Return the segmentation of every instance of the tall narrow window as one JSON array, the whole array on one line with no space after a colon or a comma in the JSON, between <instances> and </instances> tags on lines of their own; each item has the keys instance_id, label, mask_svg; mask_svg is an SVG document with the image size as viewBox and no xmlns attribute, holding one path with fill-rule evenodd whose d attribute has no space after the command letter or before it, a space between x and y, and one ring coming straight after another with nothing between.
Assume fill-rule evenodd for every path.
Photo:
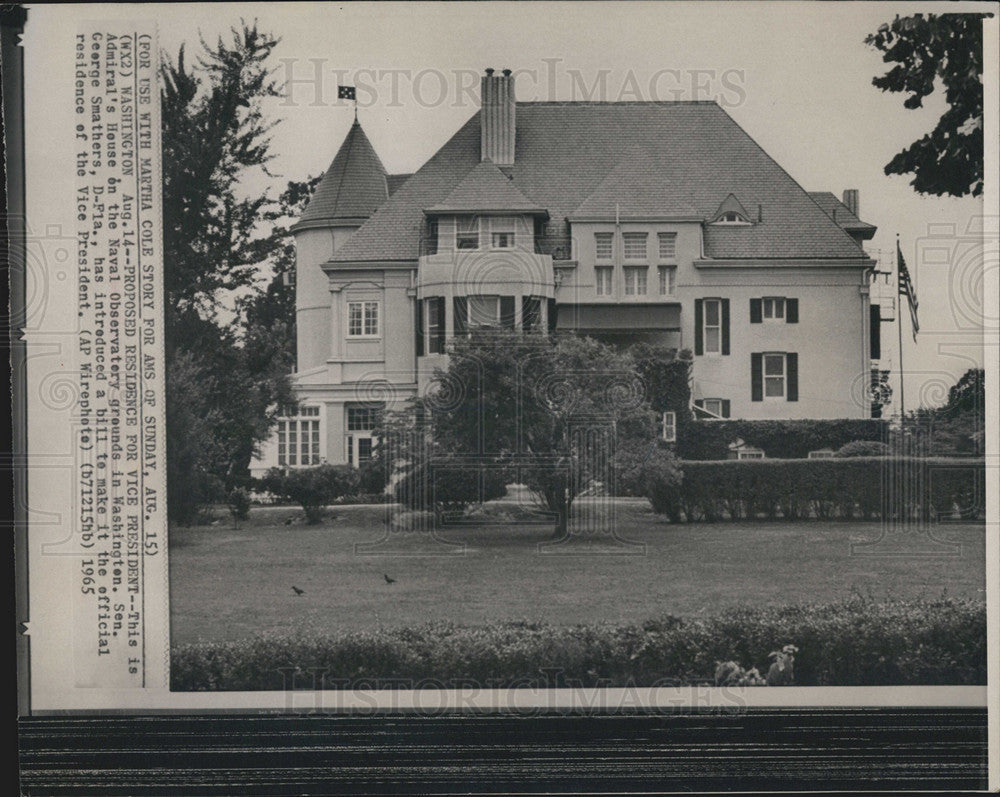
<instances>
[{"instance_id":1,"label":"tall narrow window","mask_svg":"<svg viewBox=\"0 0 1000 797\"><path fill-rule=\"evenodd\" d=\"M613 271L613 267L595 267L596 292L598 296L611 296L613 291L612 285Z\"/></svg>"},{"instance_id":2,"label":"tall narrow window","mask_svg":"<svg viewBox=\"0 0 1000 797\"><path fill-rule=\"evenodd\" d=\"M297 416L278 419L278 466L305 466L318 464L320 460L319 407L301 407Z\"/></svg>"},{"instance_id":3,"label":"tall narrow window","mask_svg":"<svg viewBox=\"0 0 1000 797\"><path fill-rule=\"evenodd\" d=\"M472 216L460 216L456 218L456 249L463 250L474 250L479 248L479 218Z\"/></svg>"},{"instance_id":4,"label":"tall narrow window","mask_svg":"<svg viewBox=\"0 0 1000 797\"><path fill-rule=\"evenodd\" d=\"M625 295L645 295L647 292L647 267L624 267Z\"/></svg>"},{"instance_id":5,"label":"tall narrow window","mask_svg":"<svg viewBox=\"0 0 1000 797\"><path fill-rule=\"evenodd\" d=\"M425 300L425 310L424 314L426 321L425 338L427 343L426 350L429 354L444 354L445 342L444 302L442 297L430 297Z\"/></svg>"},{"instance_id":6,"label":"tall narrow window","mask_svg":"<svg viewBox=\"0 0 1000 797\"><path fill-rule=\"evenodd\" d=\"M595 233L595 256L598 261L609 261L613 259L614 238L614 234L609 232Z\"/></svg>"},{"instance_id":7,"label":"tall narrow window","mask_svg":"<svg viewBox=\"0 0 1000 797\"><path fill-rule=\"evenodd\" d=\"M659 282L659 295L673 295L675 291L675 286L676 268L672 266L661 266L658 268Z\"/></svg>"},{"instance_id":8,"label":"tall narrow window","mask_svg":"<svg viewBox=\"0 0 1000 797\"><path fill-rule=\"evenodd\" d=\"M661 421L661 436L664 441L669 442L676 442L676 414L672 411L662 412Z\"/></svg>"},{"instance_id":9,"label":"tall narrow window","mask_svg":"<svg viewBox=\"0 0 1000 797\"><path fill-rule=\"evenodd\" d=\"M783 320L785 316L785 299L782 297L764 297L762 301L762 312L764 320Z\"/></svg>"},{"instance_id":10,"label":"tall narrow window","mask_svg":"<svg viewBox=\"0 0 1000 797\"><path fill-rule=\"evenodd\" d=\"M623 242L624 256L625 260L647 260L647 233L625 233L623 236Z\"/></svg>"},{"instance_id":11,"label":"tall narrow window","mask_svg":"<svg viewBox=\"0 0 1000 797\"><path fill-rule=\"evenodd\" d=\"M764 375L764 396L770 398L784 398L786 386L785 371L785 354L765 354L763 359Z\"/></svg>"},{"instance_id":12,"label":"tall narrow window","mask_svg":"<svg viewBox=\"0 0 1000 797\"><path fill-rule=\"evenodd\" d=\"M717 299L704 299L704 350L706 354L721 352L721 301Z\"/></svg>"},{"instance_id":13,"label":"tall narrow window","mask_svg":"<svg viewBox=\"0 0 1000 797\"><path fill-rule=\"evenodd\" d=\"M673 262L676 257L676 233L661 233L658 233L658 254L660 262Z\"/></svg>"}]
</instances>

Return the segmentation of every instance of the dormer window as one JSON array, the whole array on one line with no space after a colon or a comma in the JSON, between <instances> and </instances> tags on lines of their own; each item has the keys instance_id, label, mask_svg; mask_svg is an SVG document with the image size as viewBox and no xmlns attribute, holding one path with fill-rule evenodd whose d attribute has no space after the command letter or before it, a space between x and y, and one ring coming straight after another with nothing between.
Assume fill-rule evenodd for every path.
<instances>
[{"instance_id":1,"label":"dormer window","mask_svg":"<svg viewBox=\"0 0 1000 797\"><path fill-rule=\"evenodd\" d=\"M749 221L739 213L734 211L729 211L723 214L713 223L718 224L749 224Z\"/></svg>"}]
</instances>

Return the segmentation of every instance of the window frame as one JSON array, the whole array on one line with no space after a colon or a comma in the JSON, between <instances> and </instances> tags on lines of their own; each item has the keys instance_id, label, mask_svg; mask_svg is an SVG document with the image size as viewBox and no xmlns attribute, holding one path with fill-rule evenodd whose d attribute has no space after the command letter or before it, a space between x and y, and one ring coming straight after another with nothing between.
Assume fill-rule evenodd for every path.
<instances>
[{"instance_id":1,"label":"window frame","mask_svg":"<svg viewBox=\"0 0 1000 797\"><path fill-rule=\"evenodd\" d=\"M605 263L612 262L614 258L615 232L594 232L595 250L595 261ZM602 256L601 251L601 241L605 240L610 243L610 247L606 256Z\"/></svg>"},{"instance_id":2,"label":"window frame","mask_svg":"<svg viewBox=\"0 0 1000 797\"><path fill-rule=\"evenodd\" d=\"M665 411L661 413L661 439L667 442L676 442L676 436L677 428L675 411ZM667 422L669 416L670 423ZM670 431L668 436L668 427Z\"/></svg>"},{"instance_id":3,"label":"window frame","mask_svg":"<svg viewBox=\"0 0 1000 797\"><path fill-rule=\"evenodd\" d=\"M457 251L475 251L481 249L482 227L482 219L478 216L455 216L455 226L454 249ZM471 219L474 224L475 231L467 230L462 230L460 222L464 219ZM475 246L460 246L460 241L463 237L470 238L475 234Z\"/></svg>"},{"instance_id":4,"label":"window frame","mask_svg":"<svg viewBox=\"0 0 1000 797\"><path fill-rule=\"evenodd\" d=\"M663 263L676 263L677 258L676 256L677 232L657 232L657 240L658 248L657 250L658 262ZM664 255L663 250L664 241L671 241L671 250L669 255Z\"/></svg>"},{"instance_id":5,"label":"window frame","mask_svg":"<svg viewBox=\"0 0 1000 797\"><path fill-rule=\"evenodd\" d=\"M676 266L672 265L660 265L658 268L658 277L659 283L658 287L660 296L673 296L676 292Z\"/></svg>"},{"instance_id":6,"label":"window frame","mask_svg":"<svg viewBox=\"0 0 1000 797\"><path fill-rule=\"evenodd\" d=\"M648 295L648 266L633 265L623 267L624 296L643 296ZM635 278L630 287L630 276ZM642 290L639 289L641 283Z\"/></svg>"},{"instance_id":7,"label":"window frame","mask_svg":"<svg viewBox=\"0 0 1000 797\"><path fill-rule=\"evenodd\" d=\"M648 262L649 258L648 253L648 232L624 232L622 235L622 249L623 261L635 263L644 262ZM643 250L641 256L630 256L628 252L628 245L630 240L635 241L641 238L643 246Z\"/></svg>"},{"instance_id":8,"label":"window frame","mask_svg":"<svg viewBox=\"0 0 1000 797\"><path fill-rule=\"evenodd\" d=\"M763 396L764 401L784 401L787 397L788 380L787 353L783 352L762 352L761 369ZM781 374L768 374L768 362L769 358L780 359L781 367ZM768 384L769 380L780 380L781 388L781 395L768 395Z\"/></svg>"},{"instance_id":9,"label":"window frame","mask_svg":"<svg viewBox=\"0 0 1000 797\"><path fill-rule=\"evenodd\" d=\"M766 454L762 449L754 447L747 447L737 450L737 460L757 460L766 458Z\"/></svg>"},{"instance_id":10,"label":"window frame","mask_svg":"<svg viewBox=\"0 0 1000 797\"><path fill-rule=\"evenodd\" d=\"M500 294L472 294L466 296L466 333L470 332L474 329L495 328L499 328L501 324ZM472 312L474 300L481 300L483 299L491 299L495 300L496 313L494 321L490 324L474 323Z\"/></svg>"},{"instance_id":11,"label":"window frame","mask_svg":"<svg viewBox=\"0 0 1000 797\"><path fill-rule=\"evenodd\" d=\"M764 322L778 322L785 323L787 315L787 305L786 298L782 296L766 296L761 298L761 317ZM770 316L768 313L769 305L771 312ZM780 315L776 312L780 309Z\"/></svg>"},{"instance_id":12,"label":"window frame","mask_svg":"<svg viewBox=\"0 0 1000 797\"><path fill-rule=\"evenodd\" d=\"M702 347L703 355L708 356L722 356L722 338L723 334L722 311L722 298L704 298L702 301ZM714 351L709 349L709 334L709 329L718 331L716 341L717 347ZM708 309L710 305L714 305L717 310L717 322L710 325L708 320L709 316Z\"/></svg>"},{"instance_id":13,"label":"window frame","mask_svg":"<svg viewBox=\"0 0 1000 797\"><path fill-rule=\"evenodd\" d=\"M323 460L322 453L321 414L319 405L300 406L296 415L278 418L276 431L277 443L276 455L279 467L289 468L308 467L320 464Z\"/></svg>"},{"instance_id":14,"label":"window frame","mask_svg":"<svg viewBox=\"0 0 1000 797\"><path fill-rule=\"evenodd\" d=\"M506 216L490 217L490 240L489 242L491 250L510 250L516 248L517 218ZM509 236L509 245L503 246L499 246L495 243L497 235L504 235Z\"/></svg>"},{"instance_id":15,"label":"window frame","mask_svg":"<svg viewBox=\"0 0 1000 797\"><path fill-rule=\"evenodd\" d=\"M614 266L594 266L595 274L595 291L597 296L614 296ZM602 291L602 276L606 276L606 291Z\"/></svg>"},{"instance_id":16,"label":"window frame","mask_svg":"<svg viewBox=\"0 0 1000 797\"><path fill-rule=\"evenodd\" d=\"M436 334L438 327L444 323L444 319L439 319L437 323L432 323L432 313L440 308L443 316L446 312L444 302L438 302L439 297L426 297L420 301L424 302L422 322L423 320L424 350L427 355L445 354L446 342ZM432 350L440 342L440 351Z\"/></svg>"},{"instance_id":17,"label":"window frame","mask_svg":"<svg viewBox=\"0 0 1000 797\"><path fill-rule=\"evenodd\" d=\"M350 339L377 339L381 337L381 314L380 309L381 302L378 300L361 299L357 300L348 300L347 305L347 324L346 337ZM354 319L352 315L354 307L360 307L359 327L360 331L352 332ZM373 319L374 331L369 331L369 322ZM369 310L373 309L373 314L369 316Z\"/></svg>"}]
</instances>

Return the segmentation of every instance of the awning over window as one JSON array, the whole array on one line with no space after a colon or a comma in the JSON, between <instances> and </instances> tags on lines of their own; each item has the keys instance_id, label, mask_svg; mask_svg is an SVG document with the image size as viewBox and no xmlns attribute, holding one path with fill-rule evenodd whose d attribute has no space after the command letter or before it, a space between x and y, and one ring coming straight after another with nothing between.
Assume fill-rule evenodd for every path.
<instances>
[{"instance_id":1,"label":"awning over window","mask_svg":"<svg viewBox=\"0 0 1000 797\"><path fill-rule=\"evenodd\" d=\"M632 305L612 304L590 305L558 305L557 329L569 331L610 331L679 330L681 325L681 304L638 304Z\"/></svg>"}]
</instances>

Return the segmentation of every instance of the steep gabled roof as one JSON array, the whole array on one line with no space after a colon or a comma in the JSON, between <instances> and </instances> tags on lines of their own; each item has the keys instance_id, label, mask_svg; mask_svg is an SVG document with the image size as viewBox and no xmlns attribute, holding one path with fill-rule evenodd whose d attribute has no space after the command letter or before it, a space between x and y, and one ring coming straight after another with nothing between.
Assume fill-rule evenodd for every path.
<instances>
[{"instance_id":1,"label":"steep gabled roof","mask_svg":"<svg viewBox=\"0 0 1000 797\"><path fill-rule=\"evenodd\" d=\"M735 213L748 222L752 219L749 214L734 194L729 192L709 221L714 221L719 219L727 213Z\"/></svg>"},{"instance_id":2,"label":"steep gabled roof","mask_svg":"<svg viewBox=\"0 0 1000 797\"><path fill-rule=\"evenodd\" d=\"M861 220L831 192L809 192L810 197L818 204L831 219L844 229L850 232L861 233L863 238L867 240L873 236L877 227Z\"/></svg>"},{"instance_id":3,"label":"steep gabled roof","mask_svg":"<svg viewBox=\"0 0 1000 797\"><path fill-rule=\"evenodd\" d=\"M356 219L368 219L387 199L389 194L385 169L359 122L355 120L330 166L324 173L299 223Z\"/></svg>"},{"instance_id":4,"label":"steep gabled roof","mask_svg":"<svg viewBox=\"0 0 1000 797\"><path fill-rule=\"evenodd\" d=\"M585 103L517 103L515 165L509 168L512 186L557 221L573 216L593 194L607 206L618 184L624 192L629 161L638 148L649 154L644 159L647 175L636 175L635 191L627 198L634 209L691 207L699 219L710 220L719 207L720 198L732 193L750 208L762 205L763 221L747 226L706 226L704 237L707 258L864 258L862 248L715 102ZM424 210L442 204L480 161L480 120L477 112L334 254L333 263L417 259ZM637 214L620 200L622 217ZM607 191L599 190L607 180Z\"/></svg>"},{"instance_id":5,"label":"steep gabled roof","mask_svg":"<svg viewBox=\"0 0 1000 797\"><path fill-rule=\"evenodd\" d=\"M386 175L388 192L390 196L395 193L398 188L413 174L411 173L404 174Z\"/></svg>"},{"instance_id":6,"label":"steep gabled roof","mask_svg":"<svg viewBox=\"0 0 1000 797\"><path fill-rule=\"evenodd\" d=\"M544 212L537 203L529 199L513 185L512 181L490 160L486 160L473 167L443 201L424 210L430 214L481 212L491 211L496 212L525 213Z\"/></svg>"}]
</instances>

